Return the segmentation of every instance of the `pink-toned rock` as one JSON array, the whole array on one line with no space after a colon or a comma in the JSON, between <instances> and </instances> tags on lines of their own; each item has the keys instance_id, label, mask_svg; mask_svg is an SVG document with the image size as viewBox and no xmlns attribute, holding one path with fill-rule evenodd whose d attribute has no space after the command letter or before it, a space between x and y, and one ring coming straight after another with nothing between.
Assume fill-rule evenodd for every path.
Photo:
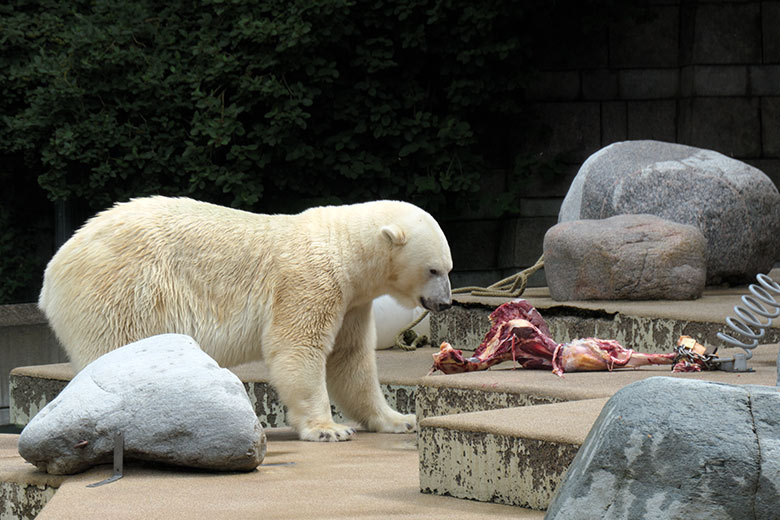
<instances>
[{"instance_id":1,"label":"pink-toned rock","mask_svg":"<svg viewBox=\"0 0 780 520\"><path fill-rule=\"evenodd\" d=\"M574 300L639 300L660 299L678 300L699 298L705 288L707 241L697 227L673 222L651 215L620 215L600 220L578 220L559 223L548 230L544 239L545 272L552 298L559 301Z\"/></svg>"}]
</instances>

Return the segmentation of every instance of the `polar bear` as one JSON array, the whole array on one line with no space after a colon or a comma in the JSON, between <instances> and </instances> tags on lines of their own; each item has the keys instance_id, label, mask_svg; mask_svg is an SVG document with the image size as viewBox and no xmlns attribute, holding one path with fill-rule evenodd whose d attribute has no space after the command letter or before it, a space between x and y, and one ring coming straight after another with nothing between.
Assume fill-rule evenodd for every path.
<instances>
[{"instance_id":1,"label":"polar bear","mask_svg":"<svg viewBox=\"0 0 780 520\"><path fill-rule=\"evenodd\" d=\"M46 267L39 305L77 370L112 349L160 333L189 334L223 367L263 358L274 386L288 409L288 420L303 440L332 441L350 439L355 429L333 422L329 398L337 402L348 416L375 432L403 432L415 429L415 416L397 413L385 402L377 377L372 299L387 293L409 307L420 305L435 312L451 305L449 273L453 266L447 240L436 221L426 212L412 204L396 201L379 201L343 206L316 207L295 215L261 215L188 199L157 196L122 202L92 218L60 248Z\"/></svg>"}]
</instances>

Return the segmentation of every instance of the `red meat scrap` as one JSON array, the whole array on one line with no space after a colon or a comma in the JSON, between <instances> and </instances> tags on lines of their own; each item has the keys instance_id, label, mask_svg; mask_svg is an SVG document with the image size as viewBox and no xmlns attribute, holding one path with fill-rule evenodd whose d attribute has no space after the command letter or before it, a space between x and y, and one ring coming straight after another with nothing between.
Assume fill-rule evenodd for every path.
<instances>
[{"instance_id":1,"label":"red meat scrap","mask_svg":"<svg viewBox=\"0 0 780 520\"><path fill-rule=\"evenodd\" d=\"M562 376L564 372L610 370L625 367L629 368L647 365L673 365L677 354L644 354L625 348L616 341L593 338L578 339L568 343L559 344L550 337L550 331L541 315L525 300L516 300L502 305L490 314L491 328L471 358L466 358L460 350L455 349L447 342L442 343L439 352L433 355L434 361L431 373L437 370L447 374L484 370L498 363L512 360L515 367L551 369L556 375Z\"/></svg>"}]
</instances>

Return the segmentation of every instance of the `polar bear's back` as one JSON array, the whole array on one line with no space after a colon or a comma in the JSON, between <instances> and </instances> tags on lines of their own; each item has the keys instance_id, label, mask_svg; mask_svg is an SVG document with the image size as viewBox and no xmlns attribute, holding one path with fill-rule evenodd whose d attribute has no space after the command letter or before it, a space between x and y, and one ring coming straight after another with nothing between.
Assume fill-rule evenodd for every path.
<instances>
[{"instance_id":1,"label":"polar bear's back","mask_svg":"<svg viewBox=\"0 0 780 520\"><path fill-rule=\"evenodd\" d=\"M249 353L259 341L260 323L248 324L255 318L247 313L265 314L263 310L248 304L247 300L262 306L264 293L271 290L272 280L262 279L273 261L272 246L258 239L268 231L270 217L182 198L151 197L118 204L92 218L63 245L47 266L39 304L78 370L103 353L141 338L168 331L187 334L197 338L204 350L223 364L234 364L253 356ZM273 217L277 233L287 225L285 217ZM223 353L225 343L233 344L232 354Z\"/></svg>"},{"instance_id":2,"label":"polar bear's back","mask_svg":"<svg viewBox=\"0 0 780 520\"><path fill-rule=\"evenodd\" d=\"M417 303L434 267L445 276L451 267L450 251L443 234L431 215L410 204L396 201L378 201L352 205L313 208L297 215L268 215L256 214L182 198L151 197L120 204L93 217L63 245L47 265L39 304L74 365L79 369L106 352L139 339L162 333L190 334L220 365L231 366L261 357L261 348L279 341L266 341L276 331L303 331L312 337L297 338L305 343L322 342L323 333L311 323L340 323L346 310L367 304L381 294L407 294L412 305Z\"/></svg>"}]
</instances>

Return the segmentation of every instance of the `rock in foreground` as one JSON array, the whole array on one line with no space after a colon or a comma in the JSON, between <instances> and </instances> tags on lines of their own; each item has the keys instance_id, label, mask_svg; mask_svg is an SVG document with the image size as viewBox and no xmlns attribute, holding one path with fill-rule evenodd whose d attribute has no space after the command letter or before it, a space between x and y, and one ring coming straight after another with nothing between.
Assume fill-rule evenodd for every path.
<instances>
[{"instance_id":1,"label":"rock in foreground","mask_svg":"<svg viewBox=\"0 0 780 520\"><path fill-rule=\"evenodd\" d=\"M548 509L546 520L589 518L610 519L640 518L645 520L738 519L776 519L780 500L780 397L778 388L753 385L739 386L666 377L654 377L626 386L608 401L575 458Z\"/></svg>"},{"instance_id":2,"label":"rock in foreground","mask_svg":"<svg viewBox=\"0 0 780 520\"><path fill-rule=\"evenodd\" d=\"M266 449L265 435L250 403L242 383L232 372L221 368L188 335L164 334L139 341L105 354L80 371L63 391L34 417L21 433L18 445L20 455L43 471L54 474L71 474L113 460L114 434L123 431L125 440L125 458L214 470L252 470L262 462Z\"/></svg>"}]
</instances>

